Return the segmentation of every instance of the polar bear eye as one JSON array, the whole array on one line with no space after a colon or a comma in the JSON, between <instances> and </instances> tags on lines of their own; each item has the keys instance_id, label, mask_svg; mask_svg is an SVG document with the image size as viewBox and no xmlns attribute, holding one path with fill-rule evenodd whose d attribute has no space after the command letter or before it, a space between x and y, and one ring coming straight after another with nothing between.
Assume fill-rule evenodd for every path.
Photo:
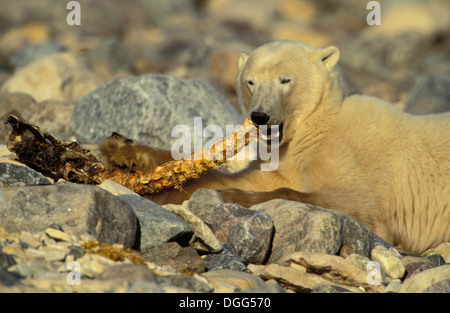
<instances>
[{"instance_id":1,"label":"polar bear eye","mask_svg":"<svg viewBox=\"0 0 450 313\"><path fill-rule=\"evenodd\" d=\"M291 79L289 78L280 78L280 83L283 84L287 84L291 82Z\"/></svg>"}]
</instances>

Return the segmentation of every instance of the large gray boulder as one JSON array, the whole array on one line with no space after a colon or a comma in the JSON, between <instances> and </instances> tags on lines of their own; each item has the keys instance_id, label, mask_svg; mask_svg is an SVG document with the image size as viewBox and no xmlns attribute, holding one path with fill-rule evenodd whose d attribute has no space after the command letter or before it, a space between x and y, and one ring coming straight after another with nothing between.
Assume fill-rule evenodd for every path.
<instances>
[{"instance_id":1,"label":"large gray boulder","mask_svg":"<svg viewBox=\"0 0 450 313\"><path fill-rule=\"evenodd\" d=\"M208 125L219 125L225 133L225 125L238 125L241 121L241 116L230 102L221 94L208 85L200 81L183 79L161 74L146 74L146 75L126 77L113 80L82 98L75 107L72 120L74 134L80 142L98 143L115 131L129 138L144 144L164 149L170 149L172 145L179 137L171 138L171 132L173 127L180 124L189 126L193 137L194 117L201 117L203 126L201 130Z\"/></svg>"}]
</instances>

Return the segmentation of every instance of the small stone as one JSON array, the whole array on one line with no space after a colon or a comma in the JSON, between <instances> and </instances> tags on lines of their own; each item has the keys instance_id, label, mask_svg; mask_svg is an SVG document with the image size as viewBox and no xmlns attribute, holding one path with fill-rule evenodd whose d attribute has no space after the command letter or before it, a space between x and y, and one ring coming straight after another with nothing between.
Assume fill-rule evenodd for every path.
<instances>
[{"instance_id":1,"label":"small stone","mask_svg":"<svg viewBox=\"0 0 450 313\"><path fill-rule=\"evenodd\" d=\"M348 293L353 291L350 291L350 290L340 286L331 285L319 284L315 284L311 292L314 293Z\"/></svg>"},{"instance_id":2,"label":"small stone","mask_svg":"<svg viewBox=\"0 0 450 313\"><path fill-rule=\"evenodd\" d=\"M189 246L187 247L181 247L177 242L168 242L170 243L165 243L142 252L143 257L148 261L156 264L160 266L169 266L173 268L178 272L184 274L189 274L191 275L195 273L199 274L205 272L205 262L197 253L195 249Z\"/></svg>"},{"instance_id":3,"label":"small stone","mask_svg":"<svg viewBox=\"0 0 450 313\"><path fill-rule=\"evenodd\" d=\"M431 261L434 265L439 266L446 264L446 262L444 258L439 254L434 254L427 257L427 259Z\"/></svg>"},{"instance_id":4,"label":"small stone","mask_svg":"<svg viewBox=\"0 0 450 313\"><path fill-rule=\"evenodd\" d=\"M429 269L432 268L436 267L436 266L429 263L423 262L410 262L412 263L408 263L405 267L406 274L405 279L407 279L419 273Z\"/></svg>"},{"instance_id":5,"label":"small stone","mask_svg":"<svg viewBox=\"0 0 450 313\"><path fill-rule=\"evenodd\" d=\"M2 268L0 268L0 286L4 285L2 286L10 287L14 285L19 283L19 280L11 273Z\"/></svg>"},{"instance_id":6,"label":"small stone","mask_svg":"<svg viewBox=\"0 0 450 313\"><path fill-rule=\"evenodd\" d=\"M17 263L16 262L13 257L13 256L3 252L1 248L0 251L0 269L6 269L11 266Z\"/></svg>"},{"instance_id":7,"label":"small stone","mask_svg":"<svg viewBox=\"0 0 450 313\"><path fill-rule=\"evenodd\" d=\"M202 188L199 188L192 194L187 203L187 209L195 215L204 221L208 226L212 225L211 214L215 208L217 206L225 202L224 198L220 194L220 193L214 190Z\"/></svg>"},{"instance_id":8,"label":"small stone","mask_svg":"<svg viewBox=\"0 0 450 313\"><path fill-rule=\"evenodd\" d=\"M93 254L85 254L80 258L76 261L80 264L81 275L84 275L90 278L93 278L99 274L103 272L109 267L115 265L115 262L105 257L99 255Z\"/></svg>"},{"instance_id":9,"label":"small stone","mask_svg":"<svg viewBox=\"0 0 450 313\"><path fill-rule=\"evenodd\" d=\"M318 284L334 284L330 281L317 275L312 274L299 271L291 267L283 266L276 264L269 264L259 276L265 279L274 279L283 286L298 292L311 292L314 286Z\"/></svg>"},{"instance_id":10,"label":"small stone","mask_svg":"<svg viewBox=\"0 0 450 313\"><path fill-rule=\"evenodd\" d=\"M389 250L384 247L380 246L376 246L371 252L371 256L372 260L379 263L382 271L385 275L393 279L400 279L404 276L405 272L405 267L401 260L401 255L393 248L389 249Z\"/></svg>"},{"instance_id":11,"label":"small stone","mask_svg":"<svg viewBox=\"0 0 450 313\"><path fill-rule=\"evenodd\" d=\"M20 240L22 243L26 243L28 247L37 248L41 245L41 242L37 239L30 233L26 231L22 231L21 235L20 236Z\"/></svg>"},{"instance_id":12,"label":"small stone","mask_svg":"<svg viewBox=\"0 0 450 313\"><path fill-rule=\"evenodd\" d=\"M5 253L13 256L16 258L21 258L21 259L25 258L25 248L21 247L23 246L15 245L10 245L2 248L3 253Z\"/></svg>"},{"instance_id":13,"label":"small stone","mask_svg":"<svg viewBox=\"0 0 450 313\"><path fill-rule=\"evenodd\" d=\"M204 259L206 271L212 271L222 269L228 269L240 271L245 271L247 268L242 260L236 253L232 247L229 244L225 243L222 245L223 249L220 253L212 254L208 254Z\"/></svg>"},{"instance_id":14,"label":"small stone","mask_svg":"<svg viewBox=\"0 0 450 313\"><path fill-rule=\"evenodd\" d=\"M145 280L151 282L156 282L156 278L152 271L144 265L130 264L119 264L114 266L108 267L103 271L96 276L97 279L106 280L123 281L130 282L138 280Z\"/></svg>"},{"instance_id":15,"label":"small stone","mask_svg":"<svg viewBox=\"0 0 450 313\"><path fill-rule=\"evenodd\" d=\"M387 293L397 293L399 290L401 285L401 281L397 280L389 283L385 288L384 292Z\"/></svg>"},{"instance_id":16,"label":"small stone","mask_svg":"<svg viewBox=\"0 0 450 313\"><path fill-rule=\"evenodd\" d=\"M211 285L215 287L218 286L223 286L223 284L227 284L230 287L236 287L235 291L243 291L248 288L256 286L260 286L264 285L264 281L256 275L228 269L219 270L208 272L201 274L201 276L206 278Z\"/></svg>"},{"instance_id":17,"label":"small stone","mask_svg":"<svg viewBox=\"0 0 450 313\"><path fill-rule=\"evenodd\" d=\"M45 231L46 234L57 241L64 241L69 242L71 241L71 237L62 231L52 228L47 228Z\"/></svg>"},{"instance_id":18,"label":"small stone","mask_svg":"<svg viewBox=\"0 0 450 313\"><path fill-rule=\"evenodd\" d=\"M295 252L286 256L280 260L280 264L285 265L289 265L293 263L298 264L306 268L308 273L316 273L329 280L337 284L349 285L359 287L359 286L370 287L369 285L366 271L361 270L350 262L343 258L338 256L332 255L303 252Z\"/></svg>"},{"instance_id":19,"label":"small stone","mask_svg":"<svg viewBox=\"0 0 450 313\"><path fill-rule=\"evenodd\" d=\"M163 287L165 290L165 292L168 292L167 287L174 287L181 288L185 291L175 291L178 292L197 292L208 293L213 291L213 286L206 280L201 276L195 275L191 276L185 275L169 275L167 276L160 276L156 277L159 286Z\"/></svg>"},{"instance_id":20,"label":"small stone","mask_svg":"<svg viewBox=\"0 0 450 313\"><path fill-rule=\"evenodd\" d=\"M137 218L140 228L140 235L135 245L141 251L145 251L150 248L155 247L163 243L173 241L177 242L181 245L186 245L191 239L194 232L190 225L174 214L155 203L136 194L126 192L126 189L125 192L121 191L117 198L131 206Z\"/></svg>"},{"instance_id":21,"label":"small stone","mask_svg":"<svg viewBox=\"0 0 450 313\"><path fill-rule=\"evenodd\" d=\"M194 235L189 244L198 250L215 253L222 251L222 246L208 226L199 218L193 214L185 208L179 205L168 204L163 206L163 207L183 220L193 229Z\"/></svg>"}]
</instances>

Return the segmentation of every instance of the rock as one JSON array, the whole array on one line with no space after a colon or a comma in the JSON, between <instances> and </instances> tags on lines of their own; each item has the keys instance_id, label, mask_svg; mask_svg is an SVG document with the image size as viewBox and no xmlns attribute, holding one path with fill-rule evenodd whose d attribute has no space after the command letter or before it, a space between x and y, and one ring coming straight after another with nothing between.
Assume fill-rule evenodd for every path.
<instances>
[{"instance_id":1,"label":"rock","mask_svg":"<svg viewBox=\"0 0 450 313\"><path fill-rule=\"evenodd\" d=\"M0 286L10 287L14 285L19 283L19 280L11 273L7 271L2 268L0 268Z\"/></svg>"},{"instance_id":2,"label":"rock","mask_svg":"<svg viewBox=\"0 0 450 313\"><path fill-rule=\"evenodd\" d=\"M428 288L437 283L441 282L445 280L450 279L450 265L445 265L433 268L432 268L419 273L407 279L405 279L398 292L415 293L419 293L423 292Z\"/></svg>"},{"instance_id":3,"label":"rock","mask_svg":"<svg viewBox=\"0 0 450 313\"><path fill-rule=\"evenodd\" d=\"M25 120L35 125L38 125L40 129L53 135L61 139L69 141L73 141L73 134L70 121L75 104L73 102L54 100L45 100L28 107L21 115Z\"/></svg>"},{"instance_id":4,"label":"rock","mask_svg":"<svg viewBox=\"0 0 450 313\"><path fill-rule=\"evenodd\" d=\"M405 279L407 279L419 273L432 268L436 267L436 266L429 263L423 262L410 262L412 263L408 263L405 267L406 274Z\"/></svg>"},{"instance_id":5,"label":"rock","mask_svg":"<svg viewBox=\"0 0 450 313\"><path fill-rule=\"evenodd\" d=\"M362 77L367 82L379 82L380 78L392 82L410 82L413 78L417 70L424 66L426 47L428 46L426 38L419 34L415 33L400 33L395 36L389 37L380 36L375 38L366 36L360 36L354 37L346 42L341 48L341 54L340 64L356 83L362 81ZM360 76L354 76L357 72Z\"/></svg>"},{"instance_id":6,"label":"rock","mask_svg":"<svg viewBox=\"0 0 450 313\"><path fill-rule=\"evenodd\" d=\"M429 257L435 254L438 254L442 256L446 263L450 263L450 242L446 242L439 244L437 247L430 249L426 251L422 254L425 257Z\"/></svg>"},{"instance_id":7,"label":"rock","mask_svg":"<svg viewBox=\"0 0 450 313\"><path fill-rule=\"evenodd\" d=\"M201 276L206 278L211 285L215 288L214 292L239 291L244 291L248 288L264 285L264 281L256 275L228 269L219 270L208 272L201 274Z\"/></svg>"},{"instance_id":8,"label":"rock","mask_svg":"<svg viewBox=\"0 0 450 313\"><path fill-rule=\"evenodd\" d=\"M305 22L313 22L317 15L317 10L313 3L308 1L300 0L279 0L278 3L278 12L284 19L291 20L299 20Z\"/></svg>"},{"instance_id":9,"label":"rock","mask_svg":"<svg viewBox=\"0 0 450 313\"><path fill-rule=\"evenodd\" d=\"M199 274L205 272L205 262L197 253L195 249L189 246L187 247L182 247L175 242L168 242L170 243L165 243L150 249L146 249L142 254L147 261L152 262L160 266L169 266L173 268L179 273L192 275L193 273Z\"/></svg>"},{"instance_id":10,"label":"rock","mask_svg":"<svg viewBox=\"0 0 450 313\"><path fill-rule=\"evenodd\" d=\"M25 185L48 185L52 183L52 181L38 172L22 164L18 164L17 162L13 162L4 158L0 158L0 184L3 184L4 186Z\"/></svg>"},{"instance_id":11,"label":"rock","mask_svg":"<svg viewBox=\"0 0 450 313\"><path fill-rule=\"evenodd\" d=\"M37 44L42 43L48 40L50 36L50 30L48 26L43 23L39 22L29 22L22 25L18 27L12 28L1 35L0 40L0 54L9 55L13 53L18 51L24 47L29 44Z\"/></svg>"},{"instance_id":12,"label":"rock","mask_svg":"<svg viewBox=\"0 0 450 313\"><path fill-rule=\"evenodd\" d=\"M311 291L313 293L346 293L353 292L343 287L331 285L319 284L315 284Z\"/></svg>"},{"instance_id":13,"label":"rock","mask_svg":"<svg viewBox=\"0 0 450 313\"><path fill-rule=\"evenodd\" d=\"M380 246L376 246L371 252L371 259L379 263L382 271L384 274L393 279L399 279L403 277L405 273L405 267L401 260L401 255L394 248L390 248L389 250L384 247Z\"/></svg>"},{"instance_id":14,"label":"rock","mask_svg":"<svg viewBox=\"0 0 450 313\"><path fill-rule=\"evenodd\" d=\"M317 275L311 274L304 272L298 270L291 267L283 266L276 264L268 264L265 268L260 275L263 279L274 279L280 284L285 287L293 290L297 292L311 292L315 285L323 284L325 285L334 284L328 280Z\"/></svg>"},{"instance_id":15,"label":"rock","mask_svg":"<svg viewBox=\"0 0 450 313\"><path fill-rule=\"evenodd\" d=\"M78 236L82 234L90 234L98 241L106 243L120 243L127 247L133 246L136 238L137 224L136 217L130 206L124 203L109 193L95 186L81 185L69 183L40 186L12 187L0 189L0 226L7 231L17 231L26 230L33 233L45 230L49 225L54 224L60 225L67 234Z\"/></svg>"},{"instance_id":16,"label":"rock","mask_svg":"<svg viewBox=\"0 0 450 313\"><path fill-rule=\"evenodd\" d=\"M98 87L99 84L96 78L84 68L72 54L67 52L63 52L42 57L20 69L1 86L1 90L11 92L20 92L28 94L34 98L38 102L45 100L71 101L75 102L88 93Z\"/></svg>"},{"instance_id":17,"label":"rock","mask_svg":"<svg viewBox=\"0 0 450 313\"><path fill-rule=\"evenodd\" d=\"M265 280L265 284L247 288L244 292L247 293L286 293L286 291L274 280L270 279L266 281Z\"/></svg>"},{"instance_id":18,"label":"rock","mask_svg":"<svg viewBox=\"0 0 450 313\"><path fill-rule=\"evenodd\" d=\"M299 41L314 47L325 47L329 45L333 44L333 38L325 32L321 32L314 29L308 26L305 26L303 22L285 22L277 23L272 32L272 38L275 40L288 40Z\"/></svg>"},{"instance_id":19,"label":"rock","mask_svg":"<svg viewBox=\"0 0 450 313\"><path fill-rule=\"evenodd\" d=\"M164 276L159 276L156 278L158 285L162 287L165 292L190 292L209 293L213 291L213 287L203 276L195 275L190 276L184 275L168 275ZM173 287L182 288L179 290L173 288Z\"/></svg>"},{"instance_id":20,"label":"rock","mask_svg":"<svg viewBox=\"0 0 450 313\"><path fill-rule=\"evenodd\" d=\"M227 243L232 247L244 262L249 263L263 264L269 254L274 230L273 220L265 213L260 211L247 209L236 204L225 203L227 204L221 204L214 209L211 218L213 222L212 227L217 238L220 242Z\"/></svg>"},{"instance_id":21,"label":"rock","mask_svg":"<svg viewBox=\"0 0 450 313\"><path fill-rule=\"evenodd\" d=\"M64 47L54 40L49 40L44 42L32 45L26 46L13 55L10 59L11 64L17 67L23 67L40 57L54 53L57 53L65 51Z\"/></svg>"},{"instance_id":22,"label":"rock","mask_svg":"<svg viewBox=\"0 0 450 313\"><path fill-rule=\"evenodd\" d=\"M156 282L156 278L152 271L148 267L144 265L132 264L118 264L118 265L107 267L105 270L98 274L96 278L103 280L112 280L118 282L132 282L138 280L143 280L151 282Z\"/></svg>"},{"instance_id":23,"label":"rock","mask_svg":"<svg viewBox=\"0 0 450 313\"><path fill-rule=\"evenodd\" d=\"M223 243L223 250L219 253L206 255L204 259L206 271L212 271L222 269L229 269L239 271L244 271L247 269L242 259L238 256L234 250L228 243Z\"/></svg>"},{"instance_id":24,"label":"rock","mask_svg":"<svg viewBox=\"0 0 450 313\"><path fill-rule=\"evenodd\" d=\"M405 106L405 111L414 115L435 114L450 111L450 92L448 88L450 82L449 73L435 74L422 74L417 76L408 99Z\"/></svg>"},{"instance_id":25,"label":"rock","mask_svg":"<svg viewBox=\"0 0 450 313\"><path fill-rule=\"evenodd\" d=\"M328 280L336 284L343 285L370 288L376 288L369 285L368 280L368 272L359 268L345 259L341 257L333 255L302 252L295 252L284 257L280 262L283 265L298 264L306 268L307 273L315 273Z\"/></svg>"},{"instance_id":26,"label":"rock","mask_svg":"<svg viewBox=\"0 0 450 313\"><path fill-rule=\"evenodd\" d=\"M6 269L11 266L15 264L17 264L16 263L13 257L10 255L4 252L0 251L0 269Z\"/></svg>"},{"instance_id":27,"label":"rock","mask_svg":"<svg viewBox=\"0 0 450 313\"><path fill-rule=\"evenodd\" d=\"M198 250L208 252L216 253L222 251L222 246L213 233L205 223L185 208L178 205L168 204L163 207L177 216L184 221L193 229L194 235L189 244Z\"/></svg>"},{"instance_id":28,"label":"rock","mask_svg":"<svg viewBox=\"0 0 450 313\"><path fill-rule=\"evenodd\" d=\"M187 203L187 209L191 212L198 217L210 227L212 223L211 215L215 207L225 202L224 198L222 197L220 193L214 190L202 188L199 188L191 195Z\"/></svg>"},{"instance_id":29,"label":"rock","mask_svg":"<svg viewBox=\"0 0 450 313\"><path fill-rule=\"evenodd\" d=\"M63 232L63 231L53 228L50 227L45 230L46 235L47 235L51 238L55 239L57 241L63 241L70 242L71 240L70 236Z\"/></svg>"},{"instance_id":30,"label":"rock","mask_svg":"<svg viewBox=\"0 0 450 313\"><path fill-rule=\"evenodd\" d=\"M446 264L445 259L439 254L434 254L427 257L427 259L431 261L434 265L439 266Z\"/></svg>"},{"instance_id":31,"label":"rock","mask_svg":"<svg viewBox=\"0 0 450 313\"><path fill-rule=\"evenodd\" d=\"M220 125L224 131L226 124L237 125L242 121L240 115L228 101L225 97L206 84L196 80L179 79L169 75L141 75L141 76L121 78L113 80L87 95L76 104L72 120L74 132L79 141L92 143L101 141L115 131L129 138L144 144L164 149L170 149L177 138L170 138L172 130L175 125L187 125L191 130L191 134L201 136L201 133L193 134L194 117L202 117L204 126L214 124ZM181 136L177 132L174 136Z\"/></svg>"},{"instance_id":32,"label":"rock","mask_svg":"<svg viewBox=\"0 0 450 313\"><path fill-rule=\"evenodd\" d=\"M450 293L450 278L449 278L434 284L426 288L423 292L426 293Z\"/></svg>"},{"instance_id":33,"label":"rock","mask_svg":"<svg viewBox=\"0 0 450 313\"><path fill-rule=\"evenodd\" d=\"M97 77L106 82L118 76L128 76L130 73L133 66L133 58L123 42L114 36L110 36L101 38L96 42L94 46L83 54L82 59L88 69L89 68Z\"/></svg>"},{"instance_id":34,"label":"rock","mask_svg":"<svg viewBox=\"0 0 450 313\"><path fill-rule=\"evenodd\" d=\"M347 215L337 212L306 204L291 201L281 200L273 200L254 206L250 208L268 213L274 222L275 228L275 233L272 245L272 251L268 262L272 263L277 262L280 258L290 253L297 251L311 252L336 255L341 252L345 255L356 253L364 256L368 256L372 247L375 243L382 244L382 240L376 236L366 227Z\"/></svg>"},{"instance_id":35,"label":"rock","mask_svg":"<svg viewBox=\"0 0 450 313\"><path fill-rule=\"evenodd\" d=\"M206 8L208 13L216 23L236 25L237 26L250 28L254 31L266 31L270 26L270 24L276 13L277 7L277 3L272 1L264 1L250 0L246 1L230 0L216 0L212 1L209 1ZM259 8L256 11L255 8Z\"/></svg>"},{"instance_id":36,"label":"rock","mask_svg":"<svg viewBox=\"0 0 450 313\"><path fill-rule=\"evenodd\" d=\"M14 114L18 116L21 116L28 110L36 104L36 102L34 98L27 94L19 92L12 93L5 91L0 91L0 117L5 117L10 114Z\"/></svg>"},{"instance_id":37,"label":"rock","mask_svg":"<svg viewBox=\"0 0 450 313\"><path fill-rule=\"evenodd\" d=\"M186 245L191 239L194 233L194 231L189 224L167 210L155 203L138 195L128 194L123 194L118 196L119 199L132 207L136 215L139 226L139 235L135 247L144 252L148 249L155 247L163 243L173 241L180 243L182 245Z\"/></svg>"},{"instance_id":38,"label":"rock","mask_svg":"<svg viewBox=\"0 0 450 313\"><path fill-rule=\"evenodd\" d=\"M431 35L449 29L450 25L450 14L448 8L448 4L444 1L434 1L427 3L419 1L398 1L387 7L383 12L382 23L376 27L370 27L366 29L367 32L375 36L394 36L398 34L413 32L424 36ZM410 18L414 15L414 19ZM383 10L386 7L382 6Z\"/></svg>"},{"instance_id":39,"label":"rock","mask_svg":"<svg viewBox=\"0 0 450 313\"><path fill-rule=\"evenodd\" d=\"M272 251L269 259L269 263L275 263L286 255L296 251L304 251L322 253L337 254L342 244L340 234L341 224L339 218L335 215L327 211L304 204L300 203L281 200L272 200L265 203L252 206L251 209L260 210L268 214L272 218L275 228L275 233L272 245Z\"/></svg>"}]
</instances>

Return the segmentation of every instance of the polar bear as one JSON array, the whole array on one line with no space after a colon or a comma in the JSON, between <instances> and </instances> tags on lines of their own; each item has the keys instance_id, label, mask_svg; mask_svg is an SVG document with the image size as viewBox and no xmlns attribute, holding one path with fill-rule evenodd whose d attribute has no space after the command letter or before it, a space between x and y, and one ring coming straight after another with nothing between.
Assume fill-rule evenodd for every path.
<instances>
[{"instance_id":1,"label":"polar bear","mask_svg":"<svg viewBox=\"0 0 450 313\"><path fill-rule=\"evenodd\" d=\"M412 116L398 109L394 105L375 98L360 95L344 96L336 69L339 58L339 49L331 46L322 49L314 48L302 43L289 41L275 41L261 46L249 55L243 53L239 59L236 89L241 108L256 126L277 125L280 131L269 135L279 140L279 167L273 171L260 171L258 166L252 166L240 173L229 175L216 171L211 171L198 179L187 184L182 192L169 190L149 198L160 203L180 202L189 197L192 192L201 187L219 190L227 201L241 204L247 207L271 199L280 198L298 201L341 211L354 217L386 241L405 250L419 253L444 241L450 241L450 114ZM152 153L169 160L171 154L167 152L145 150L150 160ZM109 141L101 150L107 154L120 154ZM133 158L131 153L127 153L128 164Z\"/></svg>"}]
</instances>

